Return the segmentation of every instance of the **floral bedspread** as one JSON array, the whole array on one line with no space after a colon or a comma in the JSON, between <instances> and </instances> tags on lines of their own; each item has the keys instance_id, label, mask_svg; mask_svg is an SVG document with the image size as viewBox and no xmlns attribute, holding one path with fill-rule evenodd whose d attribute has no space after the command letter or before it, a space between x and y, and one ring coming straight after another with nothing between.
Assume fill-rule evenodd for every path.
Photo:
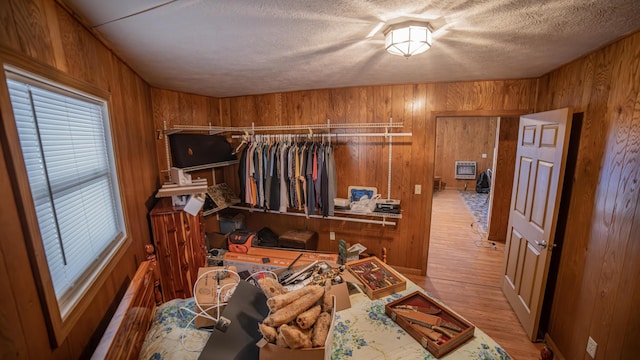
<instances>
[{"instance_id":1,"label":"floral bedspread","mask_svg":"<svg viewBox=\"0 0 640 360\"><path fill-rule=\"evenodd\" d=\"M372 301L363 293L351 295L351 309L337 312L332 347L332 360L355 359L373 360L378 359L437 359L385 314L385 304L416 291L425 291L407 280L407 287L405 291ZM476 327L474 333L474 337L439 359L469 359L492 360L507 360L512 358L497 343L481 330Z\"/></svg>"},{"instance_id":2,"label":"floral bedspread","mask_svg":"<svg viewBox=\"0 0 640 360\"><path fill-rule=\"evenodd\" d=\"M384 305L412 292L423 290L408 280L406 291L373 301L362 293L350 295L351 308L337 313L332 345L332 360L355 359L373 360L378 359L435 359L435 357L388 317L384 314ZM163 304L157 308L152 325L147 334L139 359L150 360L182 360L197 359L209 337L209 332L196 329L191 322L193 314L185 309L194 309L194 300L190 299L175 299ZM492 339L480 329L476 328L474 337L440 359L510 360L510 356Z\"/></svg>"},{"instance_id":3,"label":"floral bedspread","mask_svg":"<svg viewBox=\"0 0 640 360\"><path fill-rule=\"evenodd\" d=\"M157 307L152 324L147 334L138 359L151 360L193 360L197 359L208 339L210 334L209 332L195 328L192 323L193 315L194 314L184 309L194 309L194 301L192 297L188 299L174 299L163 304Z\"/></svg>"}]
</instances>

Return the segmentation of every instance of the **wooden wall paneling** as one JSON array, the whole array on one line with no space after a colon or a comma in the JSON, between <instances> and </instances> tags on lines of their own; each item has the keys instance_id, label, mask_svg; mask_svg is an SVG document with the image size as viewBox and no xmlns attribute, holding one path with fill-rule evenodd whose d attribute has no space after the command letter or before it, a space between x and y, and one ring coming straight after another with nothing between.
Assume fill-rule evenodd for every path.
<instances>
[{"instance_id":1,"label":"wooden wall paneling","mask_svg":"<svg viewBox=\"0 0 640 360\"><path fill-rule=\"evenodd\" d=\"M52 48L44 2L46 0L10 0L13 17L16 28L16 32L20 41L20 51L42 62L55 67L55 58Z\"/></svg>"},{"instance_id":2,"label":"wooden wall paneling","mask_svg":"<svg viewBox=\"0 0 640 360\"><path fill-rule=\"evenodd\" d=\"M619 83L611 90L616 96L609 97L621 100L616 104L609 104L623 111L617 114L618 119L615 133L610 136L607 153L611 154L612 174L607 191L615 198L607 199L606 203L615 202L615 206L611 212L606 214L606 222L610 225L608 234L608 244L604 257L604 265L599 280L599 289L603 289L600 296L596 298L596 308L591 325L590 334L595 339L605 338L605 345L601 350L609 358L622 358L627 354L632 354L631 350L640 348L639 344L625 343L627 332L640 332L640 318L629 317L636 305L631 302L633 291L637 286L640 273L640 257L634 257L633 247L639 237L632 230L640 201L640 190L637 184L640 178L640 83L633 80L630 73L637 73L640 67L640 62L636 60L635 64L625 64L614 69L614 73L620 72L620 78L628 81Z\"/></svg>"},{"instance_id":3,"label":"wooden wall paneling","mask_svg":"<svg viewBox=\"0 0 640 360\"><path fill-rule=\"evenodd\" d=\"M206 125L206 122L202 123L198 121L194 121L194 114L199 118L199 114L194 109L194 103L191 94L178 92L178 112L179 116L178 120L180 125Z\"/></svg>"},{"instance_id":4,"label":"wooden wall paneling","mask_svg":"<svg viewBox=\"0 0 640 360\"><path fill-rule=\"evenodd\" d=\"M119 102L121 109L118 113L119 117L112 118L112 127L118 140L117 148L118 162L122 164L120 172L121 192L125 193L126 215L128 222L130 234L135 240L133 250L140 260L144 259L144 244L150 243L151 238L147 224L147 215L154 203L153 198L159 183L157 179L158 169L156 164L152 159L157 158L154 146L154 126L151 120L150 89L129 67L116 60L113 65L114 71L114 95L120 96Z\"/></svg>"},{"instance_id":5,"label":"wooden wall paneling","mask_svg":"<svg viewBox=\"0 0 640 360\"><path fill-rule=\"evenodd\" d=\"M328 100L328 91L324 89L320 90L314 90L310 92L308 101L309 103L307 108L308 112L303 120L303 123L320 124L326 123L327 116ZM316 132L314 129L314 133Z\"/></svg>"},{"instance_id":6,"label":"wooden wall paneling","mask_svg":"<svg viewBox=\"0 0 640 360\"><path fill-rule=\"evenodd\" d=\"M409 172L405 176L402 185L402 198L410 200L408 205L411 205L409 209L411 222L407 222L405 228L413 242L407 245L409 263L414 264L414 268L419 268L422 273L426 272L427 265L425 249L428 245L429 228L425 226L421 228L412 225L418 223L427 224L430 220L430 202L427 202L425 196L414 195L415 184L429 183L433 176L433 165L434 137L426 135L435 133L435 125L432 119L428 118L425 104L427 96L427 85L423 84L413 85L413 94L411 114L411 131L413 135L411 139L411 145L401 145L404 153L410 152L410 156L404 158L409 159L413 166L403 166L404 171ZM423 190L431 197L433 190L432 186L423 186ZM395 263L400 263L396 258ZM407 205L406 200L403 205Z\"/></svg>"},{"instance_id":7,"label":"wooden wall paneling","mask_svg":"<svg viewBox=\"0 0 640 360\"><path fill-rule=\"evenodd\" d=\"M468 190L474 190L476 181L455 179L455 161L459 160L470 161L476 161L477 167L477 175L489 168L492 168L493 158L493 152L495 145L495 136L497 124L497 118L493 117L442 117L437 120L437 150L441 152L435 154L439 161L435 163L435 172L442 177L442 181L447 184L447 188L458 189L465 189L465 183ZM480 157L483 153L487 154L486 158Z\"/></svg>"},{"instance_id":8,"label":"wooden wall paneling","mask_svg":"<svg viewBox=\"0 0 640 360\"><path fill-rule=\"evenodd\" d=\"M567 221L567 234L573 235L566 238L563 245L563 256L561 260L548 333L564 352L573 347L574 351L584 349L584 347L578 348L584 337L584 333L578 334L574 331L573 320L580 314L574 302L564 300L567 296L572 297L579 292L584 275L583 270L585 265L590 229L584 224L590 224L594 209L592 205L595 201L595 191L600 168L591 164L601 164L607 122L603 120L606 115L606 108L601 105L608 96L608 84L610 80L611 57L602 51L588 56L578 62L587 62L595 64L588 67L595 75L581 74L594 78L593 87L587 91L593 101L584 103L577 102L563 104L573 106L574 112L585 111L585 115L577 160L574 187L574 195L571 201L569 213L573 215ZM541 80L539 107L541 112L552 107L560 107L564 105L557 100L555 95L560 89L561 80L565 87L577 82L581 73L573 72L555 71Z\"/></svg>"},{"instance_id":9,"label":"wooden wall paneling","mask_svg":"<svg viewBox=\"0 0 640 360\"><path fill-rule=\"evenodd\" d=\"M265 119L260 114L258 110L255 105L255 97L242 96L242 97L236 98L237 102L236 102L231 113L231 121L233 126L251 126L252 122L256 125L260 125L261 121Z\"/></svg>"},{"instance_id":10,"label":"wooden wall paneling","mask_svg":"<svg viewBox=\"0 0 640 360\"><path fill-rule=\"evenodd\" d=\"M134 78L136 83L137 97L139 100L139 104L137 108L137 117L138 121L134 121L137 126L137 133L143 135L137 145L139 151L142 155L138 164L147 170L138 173L140 181L138 182L142 188L139 197L146 200L139 203L139 219L146 219L146 215L153 206L155 190L162 185L157 176L158 168L156 162L149 160L158 158L155 145L156 130L154 122L152 121L153 111L151 100L151 90L149 86L143 79L136 75ZM141 259L146 259L146 254L144 254L144 246L140 246L140 253ZM140 119L146 119L146 121L140 121ZM143 235L140 239L144 239Z\"/></svg>"},{"instance_id":11,"label":"wooden wall paneling","mask_svg":"<svg viewBox=\"0 0 640 360\"><path fill-rule=\"evenodd\" d=\"M68 13L61 8L53 1L44 1L42 3L47 21L49 34L51 38L51 44L56 68L65 72L69 71L67 64L66 52L64 48L61 32L61 26L59 22L59 16L68 16ZM88 34L85 31L80 31L84 34ZM102 47L106 51L108 52L106 48Z\"/></svg>"},{"instance_id":12,"label":"wooden wall paneling","mask_svg":"<svg viewBox=\"0 0 640 360\"><path fill-rule=\"evenodd\" d=\"M590 283L584 271L585 265L592 262L588 258L592 245L590 244L591 228L585 224L591 224L593 220L597 186L601 168L593 165L602 163L605 136L608 132L607 109L602 105L608 97L609 93L608 85L611 80L612 53L599 52L588 56L580 61L593 62L594 80L589 102L584 104L575 101L561 100L558 95L563 92L563 88L579 82L580 73L575 71L567 71L575 68L564 68L548 75L549 79L541 89L540 94L553 93L547 100L551 105L541 103L539 107L541 112L552 107L573 106L574 112L585 111L578 155L573 193L565 232L572 235L565 238L563 243L565 256L561 257L548 332L565 356L582 353L586 344L586 335L592 310L591 302L597 289L590 290L589 295L581 292L582 285L585 280ZM579 294L584 300L577 304L572 300L568 300ZM587 319L584 314L589 314Z\"/></svg>"},{"instance_id":13,"label":"wooden wall paneling","mask_svg":"<svg viewBox=\"0 0 640 360\"><path fill-rule=\"evenodd\" d=\"M74 77L73 84L86 82L111 93L110 114L112 125L113 140L116 147L116 160L119 171L125 216L128 227L131 246L120 262L113 266L114 270L101 288L97 290L96 300L92 302L64 342L58 348L50 349L46 326L28 258L28 250L23 246L25 235L19 230L20 221L12 221L14 226L3 226L8 235L4 239L14 239L11 243L2 240L2 259L7 268L15 270L9 280L13 295L14 311L19 317L19 322L10 327L11 334L21 338L15 340L18 345L23 342L29 344L28 353L21 356L31 358L63 359L78 358L91 353L90 338L95 335L99 324L115 296L120 284L135 271L136 264L142 253L141 245L150 241L148 225L146 220L145 201L154 193L158 168L155 162L158 157L153 149L153 127L148 97L149 93L148 86L142 80L84 29L80 26L56 3L45 1L11 1L0 4L0 16L10 16L10 20L1 22L0 43L3 48L12 48L29 63L38 64L27 68L47 66L64 71ZM17 211L19 204L6 203L2 212L2 222L10 220L9 214ZM2 333L10 333L3 322ZM46 70L46 74L54 74L53 70ZM3 167L8 155L3 155Z\"/></svg>"},{"instance_id":14,"label":"wooden wall paneling","mask_svg":"<svg viewBox=\"0 0 640 360\"><path fill-rule=\"evenodd\" d=\"M3 332L3 336L0 339L0 358L9 359L26 358L28 353L28 349L24 334L25 330L22 325L15 305L16 294L14 293L9 281L10 275L13 275L7 267L4 261L0 259L0 285L3 290L3 295L0 299L0 328L5 329L11 329L12 331ZM0 247L0 256L5 256Z\"/></svg>"},{"instance_id":15,"label":"wooden wall paneling","mask_svg":"<svg viewBox=\"0 0 640 360\"><path fill-rule=\"evenodd\" d=\"M353 185L376 186L379 194L386 194L386 176L381 176L379 169L380 164L387 164L387 159L381 156L381 145L373 145L380 139L372 138L356 138L359 145L358 153L359 151L358 165L361 182ZM357 106L354 108L355 112L349 120L353 122L369 123L376 122L386 122L386 119L376 119L374 115L375 108L373 87L363 87L358 89L357 94ZM367 129L363 131L368 131L372 129ZM378 161L370 161L374 159Z\"/></svg>"},{"instance_id":16,"label":"wooden wall paneling","mask_svg":"<svg viewBox=\"0 0 640 360\"><path fill-rule=\"evenodd\" d=\"M12 187L8 169L5 161L4 146L0 146L0 159L4 159L0 166L0 193L4 199L0 221L4 233L12 235L0 237L0 284L3 290L3 296L0 296L0 328L2 332L0 339L0 358L42 358L46 353L35 348L32 342L27 343L28 334L40 336L42 338L35 341L48 349L48 340L46 329L40 328L44 321L39 305L39 299L30 271L15 271L29 266L25 244L13 239L22 239L24 235L21 228L20 216L17 210L17 205L14 200ZM33 309L27 309L26 303L32 304ZM30 330L35 326L35 330Z\"/></svg>"},{"instance_id":17,"label":"wooden wall paneling","mask_svg":"<svg viewBox=\"0 0 640 360\"><path fill-rule=\"evenodd\" d=\"M364 158L367 154L361 145L366 138L352 137L354 138L339 138L340 147L342 151L342 155L336 149L336 162L340 161L341 165L336 165L342 168L337 174L339 187L342 188L348 199L350 197L347 190L349 185L360 186L376 186L375 184L367 183L366 174L366 163ZM347 88L345 91L345 119L344 123L352 123L363 122L361 118L361 94L359 88Z\"/></svg>"},{"instance_id":18,"label":"wooden wall paneling","mask_svg":"<svg viewBox=\"0 0 640 360\"><path fill-rule=\"evenodd\" d=\"M209 97L198 95L190 95L191 99L191 105L190 105L192 116L192 122L195 124L202 123L214 125L217 121L217 119L211 119L210 114Z\"/></svg>"},{"instance_id":19,"label":"wooden wall paneling","mask_svg":"<svg viewBox=\"0 0 640 360\"><path fill-rule=\"evenodd\" d=\"M535 92L535 80L497 82L436 84L404 85L302 91L294 92L219 99L221 123L234 126L250 125L253 120L258 125L275 125L270 121L274 117L261 115L274 109L282 124L301 125L312 123L323 123L328 117L332 123L359 122L388 122L388 116L393 116L395 122L403 122L405 126L401 132L414 132L414 137L410 139L395 138L393 149L392 198L401 198L404 217L394 227L345 222L308 219L301 217L280 216L245 212L248 227L264 225L265 221L275 231L289 227L301 227L320 232L320 248L335 250L337 242L328 241L328 231L335 231L337 239L343 238L351 243L362 242L372 253L379 253L382 246L388 247L390 264L400 265L418 272L422 271L427 253L428 226L431 210L429 206L432 194L428 189L432 181L433 167L433 153L435 146L435 119L433 113L457 112L456 107L470 99L475 104L471 107L487 106L487 109L469 110L484 116L504 112L522 113L533 107L533 99L516 99L514 94L525 94ZM387 146L379 144L375 138L354 138L340 138L335 148L338 165L338 197L346 197L348 185L366 185L371 182L385 196L387 183ZM413 196L413 186L417 183L423 184L424 194ZM515 108L524 101L526 109L491 109L506 104ZM446 102L455 93L462 94L463 98L458 105L452 97L451 103ZM499 101L483 99L484 95L500 97Z\"/></svg>"},{"instance_id":20,"label":"wooden wall paneling","mask_svg":"<svg viewBox=\"0 0 640 360\"><path fill-rule=\"evenodd\" d=\"M161 182L165 182L168 177L168 173L162 170L167 170L167 158L165 148L165 136L162 132L166 122L166 127L169 128L173 125L180 124L179 116L180 112L179 107L179 94L173 91L151 88L151 93L152 111L154 122L154 126L156 130L155 145L157 156L157 163L159 172L158 176Z\"/></svg>"},{"instance_id":21,"label":"wooden wall paneling","mask_svg":"<svg viewBox=\"0 0 640 360\"><path fill-rule=\"evenodd\" d=\"M448 128L440 124L445 121L444 118L435 119L435 120L436 125L435 136L434 161L434 176L437 176L441 177L441 180L444 184L447 176L444 176L445 142L446 136L445 132ZM433 187L431 188L435 187L435 182Z\"/></svg>"},{"instance_id":22,"label":"wooden wall paneling","mask_svg":"<svg viewBox=\"0 0 640 360\"><path fill-rule=\"evenodd\" d=\"M345 123L346 112L345 107L346 102L345 98L346 94L344 88L340 88L336 89L328 89L328 98L327 119L331 121L331 123ZM332 130L332 133L340 132L336 130Z\"/></svg>"},{"instance_id":23,"label":"wooden wall paneling","mask_svg":"<svg viewBox=\"0 0 640 360\"><path fill-rule=\"evenodd\" d=\"M439 104L439 107L444 107L444 110L456 110L461 111L468 110L467 104L466 93L465 88L464 90L465 83L459 82L457 83L447 84L446 89L446 96L444 104Z\"/></svg>"},{"instance_id":24,"label":"wooden wall paneling","mask_svg":"<svg viewBox=\"0 0 640 360\"><path fill-rule=\"evenodd\" d=\"M606 278L612 284L621 282L619 265L627 269L630 264L614 265L624 258L623 251L629 247L624 223L635 216L632 203L620 203L621 189L630 190L628 186L633 177L623 165L615 162L624 160L635 151L630 131L629 124L638 121L637 114L629 115L637 96L638 70L640 35L636 34L587 56L544 77L541 81L539 108L570 106L585 113L572 196L563 251L559 269L548 334L566 358L584 357L587 336L600 333L597 327L621 326L621 331L631 331L633 324L612 324L611 308L624 307L621 292L627 293L627 289L616 288L603 284ZM612 335L594 335L599 344L598 357L609 358L608 351L613 351L607 344Z\"/></svg>"},{"instance_id":25,"label":"wooden wall paneling","mask_svg":"<svg viewBox=\"0 0 640 360\"><path fill-rule=\"evenodd\" d=\"M14 20L10 2L8 1L2 1L0 4L0 43L9 48L15 51L20 51L20 45Z\"/></svg>"},{"instance_id":26,"label":"wooden wall paneling","mask_svg":"<svg viewBox=\"0 0 640 360\"><path fill-rule=\"evenodd\" d=\"M612 319L611 323L619 326L614 328L607 344L607 354L614 358L630 357L631 354L636 354L640 352L640 343L636 340L640 338L640 309L637 305L640 301L640 283L638 280L640 276L640 241L634 240L633 236L640 233L640 201L637 201L634 215L630 222L632 225L631 232L631 238L627 244L627 248L625 252L623 278L620 284L619 288L625 291L626 296L622 296L619 307L616 303L615 313ZM640 115L637 114L633 117L637 119ZM636 139L639 139L640 134L636 134Z\"/></svg>"},{"instance_id":27,"label":"wooden wall paneling","mask_svg":"<svg viewBox=\"0 0 640 360\"><path fill-rule=\"evenodd\" d=\"M157 159L155 144L155 129L152 120L152 110L150 94L150 87L143 80L127 67L127 74L130 78L130 93L137 101L134 107L125 111L124 119L130 126L118 125L137 135L129 148L129 154L135 153L135 156L126 156L130 168L139 169L134 174L134 183L127 185L135 189L134 200L130 207L131 212L128 217L134 220L136 233L132 234L137 241L133 246L138 261L145 261L144 245L151 242L151 238L147 224L147 215L155 203L155 192L162 185L158 179L158 167L153 159ZM136 272L135 267L131 270Z\"/></svg>"},{"instance_id":28,"label":"wooden wall paneling","mask_svg":"<svg viewBox=\"0 0 640 360\"><path fill-rule=\"evenodd\" d=\"M502 242L506 241L506 237L511 196L510 190L512 186L515 167L515 159L517 143L519 118L515 117L501 117L499 120L497 139L497 147L491 194L491 207L488 222L488 233L487 235L489 240Z\"/></svg>"},{"instance_id":29,"label":"wooden wall paneling","mask_svg":"<svg viewBox=\"0 0 640 360\"><path fill-rule=\"evenodd\" d=\"M614 125L608 133L603 165L595 205L600 210L598 219L593 223L593 236L603 240L599 253L601 268L599 272L593 274L597 283L597 292L598 296L594 296L594 310L590 325L589 333L604 349L615 352L614 346L610 348L606 344L615 333L623 335L618 328L614 334L610 333L616 325L611 322L614 311L626 311L624 299L627 289L619 287L623 270L627 265L621 259L625 258L624 253L632 239L630 234L631 222L627 221L634 213L635 205L640 197L637 184L640 179L640 150L639 137L640 117L634 118L634 112L640 92L640 81L632 75L640 73L640 47L630 42L622 42L615 46L614 56L617 60L612 65L612 78L618 79L611 86L607 107L615 112L608 115ZM596 265L589 268L597 271Z\"/></svg>"}]
</instances>

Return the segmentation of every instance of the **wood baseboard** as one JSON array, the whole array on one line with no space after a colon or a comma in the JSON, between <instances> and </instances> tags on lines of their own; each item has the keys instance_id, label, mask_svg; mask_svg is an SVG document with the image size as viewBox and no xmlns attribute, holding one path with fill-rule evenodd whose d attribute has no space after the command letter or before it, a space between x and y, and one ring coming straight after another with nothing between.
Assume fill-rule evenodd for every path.
<instances>
[{"instance_id":1,"label":"wood baseboard","mask_svg":"<svg viewBox=\"0 0 640 360\"><path fill-rule=\"evenodd\" d=\"M421 275L424 276L424 275L421 270L422 269L409 268L405 267L395 266L392 265L393 268L399 272L403 273L404 274Z\"/></svg>"},{"instance_id":2,"label":"wood baseboard","mask_svg":"<svg viewBox=\"0 0 640 360\"><path fill-rule=\"evenodd\" d=\"M546 334L545 332L544 341L549 348L553 351L553 356L554 354L553 360L566 360L566 359L562 354L553 340L547 332Z\"/></svg>"}]
</instances>

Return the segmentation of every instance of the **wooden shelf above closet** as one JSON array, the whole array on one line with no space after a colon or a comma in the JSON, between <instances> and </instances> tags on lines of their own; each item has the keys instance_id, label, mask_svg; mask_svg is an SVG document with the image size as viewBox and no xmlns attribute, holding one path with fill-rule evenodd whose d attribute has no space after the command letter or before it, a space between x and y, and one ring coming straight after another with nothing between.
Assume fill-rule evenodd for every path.
<instances>
[{"instance_id":1,"label":"wooden shelf above closet","mask_svg":"<svg viewBox=\"0 0 640 360\"><path fill-rule=\"evenodd\" d=\"M228 166L231 165L236 164L240 161L236 160L232 160L230 161L218 162L214 163L206 164L195 166L180 168L185 172L190 172L194 171L210 169Z\"/></svg>"},{"instance_id":2,"label":"wooden shelf above closet","mask_svg":"<svg viewBox=\"0 0 640 360\"><path fill-rule=\"evenodd\" d=\"M382 218L382 220L377 220L357 217L337 216L325 216L313 214L306 214L302 212L282 212L274 210L267 210L260 208L254 208L246 206L236 205L228 207L232 209L243 210L258 213L264 213L284 215L321 219L342 221L375 224L386 226L395 226L397 222L387 221L387 218L397 219L402 218L400 214L365 213L349 212L340 212L345 215L355 215L369 217L375 217ZM333 212L338 214L338 211Z\"/></svg>"}]
</instances>

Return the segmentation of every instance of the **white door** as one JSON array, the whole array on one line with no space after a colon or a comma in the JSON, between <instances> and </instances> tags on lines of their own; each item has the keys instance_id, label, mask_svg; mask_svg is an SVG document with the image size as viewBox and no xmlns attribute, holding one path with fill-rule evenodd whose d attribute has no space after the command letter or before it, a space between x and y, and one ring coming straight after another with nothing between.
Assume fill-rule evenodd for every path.
<instances>
[{"instance_id":1,"label":"white door","mask_svg":"<svg viewBox=\"0 0 640 360\"><path fill-rule=\"evenodd\" d=\"M558 210L561 197L565 163L570 134L572 111L567 108L522 116L520 120L515 170L505 251L502 290L520 321L526 333L533 342L536 338L553 244Z\"/></svg>"}]
</instances>

